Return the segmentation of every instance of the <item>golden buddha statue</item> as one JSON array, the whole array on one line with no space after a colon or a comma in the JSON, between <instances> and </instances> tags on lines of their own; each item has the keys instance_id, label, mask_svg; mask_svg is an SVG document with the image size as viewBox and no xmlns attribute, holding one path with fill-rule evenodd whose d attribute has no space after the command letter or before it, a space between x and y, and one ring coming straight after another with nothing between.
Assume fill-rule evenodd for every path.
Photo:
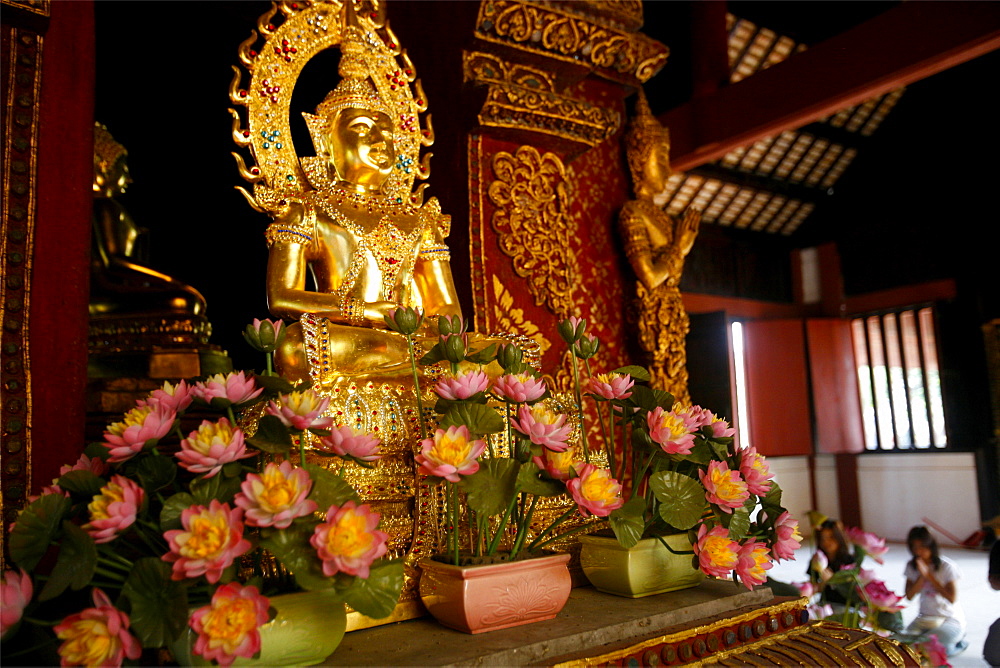
<instances>
[{"instance_id":1,"label":"golden buddha statue","mask_svg":"<svg viewBox=\"0 0 1000 668\"><path fill-rule=\"evenodd\" d=\"M94 180L93 235L89 313L92 319L140 314L146 316L202 316L206 308L205 299L196 289L147 266L145 239L149 231L138 226L116 197L123 194L132 181L128 170L126 149L112 137L105 126L95 122Z\"/></svg>"},{"instance_id":2,"label":"golden buddha statue","mask_svg":"<svg viewBox=\"0 0 1000 668\"><path fill-rule=\"evenodd\" d=\"M663 211L657 199L663 192L671 172L669 164L669 133L652 114L643 91L639 90L635 115L626 134L626 152L636 198L626 203L619 216L619 224L629 262L637 278L636 289L639 341L645 353L655 388L671 392L678 402L690 403L685 344L690 325L679 288L684 262L695 241L701 216L697 210L689 209L677 220Z\"/></svg>"}]
</instances>

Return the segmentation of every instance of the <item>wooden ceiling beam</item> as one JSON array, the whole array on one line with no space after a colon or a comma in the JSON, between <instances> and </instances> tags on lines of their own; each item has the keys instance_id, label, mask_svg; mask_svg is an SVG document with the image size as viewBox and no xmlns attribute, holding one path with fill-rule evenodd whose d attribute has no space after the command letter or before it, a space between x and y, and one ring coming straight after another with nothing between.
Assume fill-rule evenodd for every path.
<instances>
[{"instance_id":1,"label":"wooden ceiling beam","mask_svg":"<svg viewBox=\"0 0 1000 668\"><path fill-rule=\"evenodd\" d=\"M719 158L734 149L788 129L795 129L875 96L912 83L1000 48L1000 2L905 2L891 10L735 84L698 96L659 117L671 129L673 170L684 171Z\"/></svg>"}]
</instances>

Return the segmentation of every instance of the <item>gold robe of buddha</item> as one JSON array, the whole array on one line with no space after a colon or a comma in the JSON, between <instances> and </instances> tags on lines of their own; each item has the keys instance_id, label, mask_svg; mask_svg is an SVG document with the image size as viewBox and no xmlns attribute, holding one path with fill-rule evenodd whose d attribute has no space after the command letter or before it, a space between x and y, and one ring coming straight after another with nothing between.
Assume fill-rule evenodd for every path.
<instances>
[{"instance_id":1,"label":"gold robe of buddha","mask_svg":"<svg viewBox=\"0 0 1000 668\"><path fill-rule=\"evenodd\" d=\"M637 278L636 289L639 341L646 355L654 387L673 393L676 401L686 404L690 402L686 364L686 339L690 326L679 288L684 262L697 236L700 212L688 208L680 219L671 218L656 202L657 196L663 192L671 172L669 164L669 133L651 113L644 94L640 89L635 115L626 136L626 149L629 167L632 174L635 199L628 201L620 212L619 225L629 262Z\"/></svg>"}]
</instances>

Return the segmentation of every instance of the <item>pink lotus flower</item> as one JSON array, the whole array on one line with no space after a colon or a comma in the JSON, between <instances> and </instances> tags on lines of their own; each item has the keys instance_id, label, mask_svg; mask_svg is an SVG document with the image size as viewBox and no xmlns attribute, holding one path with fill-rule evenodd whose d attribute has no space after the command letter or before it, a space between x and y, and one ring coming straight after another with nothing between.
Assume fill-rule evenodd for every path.
<instances>
[{"instance_id":1,"label":"pink lotus flower","mask_svg":"<svg viewBox=\"0 0 1000 668\"><path fill-rule=\"evenodd\" d=\"M470 475L479 470L478 458L487 447L483 440L472 440L468 430L464 425L450 426L447 430L437 429L432 437L421 441L421 452L415 458L421 474L441 477L451 482L459 482L462 475Z\"/></svg>"},{"instance_id":2,"label":"pink lotus flower","mask_svg":"<svg viewBox=\"0 0 1000 668\"><path fill-rule=\"evenodd\" d=\"M120 666L126 657L133 660L140 657L142 650L140 641L129 632L130 620L128 615L114 607L105 593L96 587L91 593L95 607L88 608L79 613L68 616L53 629L59 639L64 641L58 649L62 666Z\"/></svg>"},{"instance_id":3,"label":"pink lotus flower","mask_svg":"<svg viewBox=\"0 0 1000 668\"><path fill-rule=\"evenodd\" d=\"M765 496L771 488L771 479L775 476L770 471L763 455L758 454L754 446L741 451L740 472L746 482L749 492L758 496Z\"/></svg>"},{"instance_id":4,"label":"pink lotus flower","mask_svg":"<svg viewBox=\"0 0 1000 668\"><path fill-rule=\"evenodd\" d=\"M584 518L593 515L599 517L606 517L613 511L622 506L624 502L621 496L622 486L618 481L611 477L611 473L606 469L600 469L592 464L584 464L578 471L578 477L570 479L567 483L567 488Z\"/></svg>"},{"instance_id":5,"label":"pink lotus flower","mask_svg":"<svg viewBox=\"0 0 1000 668\"><path fill-rule=\"evenodd\" d=\"M829 564L828 558L822 550L818 550L811 558L811 569L817 572L821 572L827 568Z\"/></svg>"},{"instance_id":6,"label":"pink lotus flower","mask_svg":"<svg viewBox=\"0 0 1000 668\"><path fill-rule=\"evenodd\" d=\"M485 372L479 371L469 371L456 376L448 375L442 376L435 388L436 393L441 397L447 400L464 400L478 393L486 391L489 385L489 378Z\"/></svg>"},{"instance_id":7,"label":"pink lotus flower","mask_svg":"<svg viewBox=\"0 0 1000 668\"><path fill-rule=\"evenodd\" d=\"M847 538L855 545L861 548L879 564L884 564L883 557L889 548L885 544L885 539L878 536L876 534L863 531L859 528L851 527L846 530Z\"/></svg>"},{"instance_id":8,"label":"pink lotus flower","mask_svg":"<svg viewBox=\"0 0 1000 668\"><path fill-rule=\"evenodd\" d=\"M280 396L277 402L271 400L266 409L266 413L277 417L285 426L295 430L303 431L310 428L319 429L329 429L334 421L329 417L320 417L329 405L330 399L326 397L319 397L314 390L308 389L303 391L296 391Z\"/></svg>"},{"instance_id":9,"label":"pink lotus flower","mask_svg":"<svg viewBox=\"0 0 1000 668\"><path fill-rule=\"evenodd\" d=\"M915 645L919 652L926 658L926 663L921 661L921 665L932 666L939 668L950 668L951 664L949 663L946 649L940 642L935 634L931 634L928 639Z\"/></svg>"},{"instance_id":10,"label":"pink lotus flower","mask_svg":"<svg viewBox=\"0 0 1000 668\"><path fill-rule=\"evenodd\" d=\"M736 431L726 420L713 415L711 422L709 424L712 430L712 438L723 438L735 436Z\"/></svg>"},{"instance_id":11,"label":"pink lotus flower","mask_svg":"<svg viewBox=\"0 0 1000 668\"><path fill-rule=\"evenodd\" d=\"M788 511L784 511L779 515L774 524L776 539L771 548L775 559L782 560L795 560L794 552L799 546L803 539L800 533L798 520L794 519Z\"/></svg>"},{"instance_id":12,"label":"pink lotus flower","mask_svg":"<svg viewBox=\"0 0 1000 668\"><path fill-rule=\"evenodd\" d=\"M811 604L807 606L807 611L811 620L822 620L833 615L834 613L832 605L828 604Z\"/></svg>"},{"instance_id":13,"label":"pink lotus flower","mask_svg":"<svg viewBox=\"0 0 1000 668\"><path fill-rule=\"evenodd\" d=\"M260 595L256 586L242 586L235 581L221 586L214 593L210 604L194 611L188 623L197 635L193 651L208 661L216 660L220 666L230 666L237 657L251 658L262 648L259 627L268 621L269 599Z\"/></svg>"},{"instance_id":14,"label":"pink lotus flower","mask_svg":"<svg viewBox=\"0 0 1000 668\"><path fill-rule=\"evenodd\" d=\"M50 495L60 495L67 498L70 498L70 493L62 489L57 483L58 479L54 479L51 485L43 486L39 495L28 495L27 500L28 504L33 503L43 496Z\"/></svg>"},{"instance_id":15,"label":"pink lotus flower","mask_svg":"<svg viewBox=\"0 0 1000 668\"><path fill-rule=\"evenodd\" d=\"M180 444L181 448L175 455L185 469L195 473L205 473L206 479L215 476L226 464L241 459L255 456L255 452L248 452L245 446L245 439L242 430L234 426L225 418L221 418L214 422L205 419L197 430L191 432Z\"/></svg>"},{"instance_id":16,"label":"pink lotus flower","mask_svg":"<svg viewBox=\"0 0 1000 668\"><path fill-rule=\"evenodd\" d=\"M235 497L234 503L245 511L246 524L258 527L266 527L273 526L279 529L287 528L295 518L307 516L317 509L317 503L306 498L311 491L312 481L307 471L296 467L286 460L279 465L272 462L268 463L262 475L249 473L241 486L242 492Z\"/></svg>"},{"instance_id":17,"label":"pink lotus flower","mask_svg":"<svg viewBox=\"0 0 1000 668\"><path fill-rule=\"evenodd\" d=\"M508 374L498 377L492 389L501 399L516 403L532 402L543 396L546 391L546 384L529 373L519 373L517 374Z\"/></svg>"},{"instance_id":18,"label":"pink lotus flower","mask_svg":"<svg viewBox=\"0 0 1000 668\"><path fill-rule=\"evenodd\" d=\"M886 584L882 581L873 579L865 584L863 587L859 587L859 592L868 602L870 606L881 611L892 612L897 612L905 606L900 604L904 597L895 594L887 588Z\"/></svg>"},{"instance_id":19,"label":"pink lotus flower","mask_svg":"<svg viewBox=\"0 0 1000 668\"><path fill-rule=\"evenodd\" d=\"M611 400L629 398L632 394L631 389L634 385L634 381L629 374L611 373L606 374L600 374L590 380L588 384L588 390L593 394L601 397L606 400Z\"/></svg>"},{"instance_id":20,"label":"pink lotus flower","mask_svg":"<svg viewBox=\"0 0 1000 668\"><path fill-rule=\"evenodd\" d=\"M791 583L799 592L801 596L808 597L812 596L820 591L819 587L814 583L810 581L798 582Z\"/></svg>"},{"instance_id":21,"label":"pink lotus flower","mask_svg":"<svg viewBox=\"0 0 1000 668\"><path fill-rule=\"evenodd\" d=\"M570 448L561 452L554 451L547 448L542 448L542 455L533 457L533 462L542 470L554 479L565 480L569 479L572 474L572 468L580 463L576 460L575 452Z\"/></svg>"},{"instance_id":22,"label":"pink lotus flower","mask_svg":"<svg viewBox=\"0 0 1000 668\"><path fill-rule=\"evenodd\" d=\"M348 501L340 507L333 505L328 509L325 522L315 527L313 535L310 540L323 563L323 574L330 577L340 572L360 577L364 579L368 578L372 562L385 554L387 550L388 534L377 529L381 514L372 511L366 503L357 507L353 501Z\"/></svg>"},{"instance_id":23,"label":"pink lotus flower","mask_svg":"<svg viewBox=\"0 0 1000 668\"><path fill-rule=\"evenodd\" d=\"M111 424L104 434L104 445L110 452L109 462L120 462L128 460L143 450L148 441L154 441L151 445L168 434L173 427L176 413L165 406L144 405L135 407L125 414L123 421Z\"/></svg>"},{"instance_id":24,"label":"pink lotus flower","mask_svg":"<svg viewBox=\"0 0 1000 668\"><path fill-rule=\"evenodd\" d=\"M351 427L346 425L332 429L329 436L319 437L319 447L324 450L345 457L363 462L371 462L380 459L379 451L381 441L370 434L355 430Z\"/></svg>"},{"instance_id":25,"label":"pink lotus flower","mask_svg":"<svg viewBox=\"0 0 1000 668\"><path fill-rule=\"evenodd\" d=\"M511 418L511 424L516 430L529 438L533 443L558 452L566 450L569 446L566 440L572 431L572 427L565 424L567 420L566 415L557 414L542 404L536 404L532 406L520 406L518 413L519 419Z\"/></svg>"},{"instance_id":26,"label":"pink lotus flower","mask_svg":"<svg viewBox=\"0 0 1000 668\"><path fill-rule=\"evenodd\" d=\"M130 479L120 475L114 475L108 484L101 488L100 493L94 497L88 506L90 521L82 527L94 540L98 544L107 543L113 540L123 531L133 524L145 498L145 493L142 487Z\"/></svg>"},{"instance_id":27,"label":"pink lotus flower","mask_svg":"<svg viewBox=\"0 0 1000 668\"><path fill-rule=\"evenodd\" d=\"M678 403L672 407L672 412L679 416L683 416L691 428L696 431L703 427L711 424L715 416L710 409L695 405L685 407Z\"/></svg>"},{"instance_id":28,"label":"pink lotus flower","mask_svg":"<svg viewBox=\"0 0 1000 668\"><path fill-rule=\"evenodd\" d=\"M696 420L687 414L674 411L667 412L662 407L658 406L646 416L651 439L661 447L665 453L685 455L690 454L694 441L694 435L697 430Z\"/></svg>"},{"instance_id":29,"label":"pink lotus flower","mask_svg":"<svg viewBox=\"0 0 1000 668\"><path fill-rule=\"evenodd\" d=\"M183 411L188 408L194 399L193 388L185 380L181 380L175 385L171 384L168 380L162 387L152 391L146 400L140 402L140 405L157 405L164 406L178 413Z\"/></svg>"},{"instance_id":30,"label":"pink lotus flower","mask_svg":"<svg viewBox=\"0 0 1000 668\"><path fill-rule=\"evenodd\" d=\"M737 563L735 569L742 583L749 589L764 583L767 578L766 571L773 567L769 551L766 545L751 538L742 545L739 550Z\"/></svg>"},{"instance_id":31,"label":"pink lotus flower","mask_svg":"<svg viewBox=\"0 0 1000 668\"><path fill-rule=\"evenodd\" d=\"M706 498L709 502L718 505L725 513L731 513L733 509L740 508L749 497L749 493L746 483L741 479L739 471L731 471L726 463L714 460L709 463L707 471L699 471L699 477L706 490Z\"/></svg>"},{"instance_id":32,"label":"pink lotus flower","mask_svg":"<svg viewBox=\"0 0 1000 668\"><path fill-rule=\"evenodd\" d=\"M227 504L213 499L208 506L194 505L184 510L181 515L182 530L171 530L164 533L164 537L168 542L170 550L161 557L164 562L173 563L172 580L180 580L204 575L209 583L217 583L224 570L230 566L236 558L247 552L251 547L251 543L243 538L242 508L232 508Z\"/></svg>"},{"instance_id":33,"label":"pink lotus flower","mask_svg":"<svg viewBox=\"0 0 1000 668\"><path fill-rule=\"evenodd\" d=\"M740 545L728 537L728 530L721 525L708 530L705 524L701 524L698 533L698 540L693 546L694 553L698 557L700 569L709 576L726 579L737 565Z\"/></svg>"},{"instance_id":34,"label":"pink lotus flower","mask_svg":"<svg viewBox=\"0 0 1000 668\"><path fill-rule=\"evenodd\" d=\"M4 636L8 631L19 622L23 614L24 609L31 600L33 593L32 579L22 568L19 573L12 570L5 571L3 581L0 585L0 637Z\"/></svg>"},{"instance_id":35,"label":"pink lotus flower","mask_svg":"<svg viewBox=\"0 0 1000 668\"><path fill-rule=\"evenodd\" d=\"M192 390L195 397L209 404L214 400L223 407L248 401L257 397L263 392L263 388L257 388L253 377L242 372L232 372L226 375L216 374L195 385Z\"/></svg>"},{"instance_id":36,"label":"pink lotus flower","mask_svg":"<svg viewBox=\"0 0 1000 668\"><path fill-rule=\"evenodd\" d=\"M91 458L82 453L75 464L71 465L65 465L61 466L59 471L60 477L71 471L80 470L89 471L97 476L101 476L107 471L107 466L104 461L97 457Z\"/></svg>"}]
</instances>

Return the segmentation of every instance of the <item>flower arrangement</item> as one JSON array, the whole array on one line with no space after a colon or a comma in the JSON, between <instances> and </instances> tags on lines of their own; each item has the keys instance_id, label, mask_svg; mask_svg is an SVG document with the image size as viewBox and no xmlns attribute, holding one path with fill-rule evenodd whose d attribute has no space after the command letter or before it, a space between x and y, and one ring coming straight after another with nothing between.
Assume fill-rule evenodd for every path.
<instances>
[{"instance_id":1,"label":"flower arrangement","mask_svg":"<svg viewBox=\"0 0 1000 668\"><path fill-rule=\"evenodd\" d=\"M830 569L829 557L821 550L817 550L811 559L808 571L810 576L809 582L793 583L803 596L812 598L809 608L810 616L815 619L829 619L851 628L864 628L876 631L899 631L902 627L901 611L904 597L893 593L873 570L864 568L864 561L868 556L878 564L884 563L882 557L888 550L883 539L875 534L852 527L843 532L853 548L854 561L833 573ZM829 600L830 591L835 591L842 602L835 607Z\"/></svg>"},{"instance_id":2,"label":"flower arrangement","mask_svg":"<svg viewBox=\"0 0 1000 668\"><path fill-rule=\"evenodd\" d=\"M687 532L692 542L695 567L715 578L731 577L749 588L764 582L775 559L794 559L794 551L802 540L797 522L781 504L781 490L770 472L765 457L752 448L735 448L733 427L706 408L676 404L670 393L648 387L649 373L639 365L593 375L588 360L598 348L596 339L585 334L586 322L573 317L560 325L559 332L583 362L589 377L582 395L596 401L606 457L610 464L610 477L626 482L622 504L608 515L609 525L621 546L630 548L643 538L657 538L670 552L675 552L663 539L664 535ZM577 395L581 396L581 383L577 380Z\"/></svg>"},{"instance_id":3,"label":"flower arrangement","mask_svg":"<svg viewBox=\"0 0 1000 668\"><path fill-rule=\"evenodd\" d=\"M299 590L329 590L332 596L371 618L385 617L392 611L402 586L402 563L386 559L387 534L378 530L379 517L336 472L305 462L304 450L295 443L308 430L330 455L365 465L378 457L378 441L320 416L329 404L304 385L294 386L273 373L271 355L284 334L281 322L255 320L244 335L249 344L267 356L267 370L259 375L242 372L215 375L196 382L165 383L105 430L103 442L89 445L75 464L62 467L59 478L21 511L10 532L10 555L17 568L3 574L2 629L5 662L29 654L70 665L116 665L139 658L144 648L166 648L189 628L195 633L194 653L225 666L261 651L260 629L273 615L268 596ZM259 567L271 557L292 575L291 584L265 581ZM211 416L185 435L180 419L195 410ZM246 436L242 426L248 415L260 416L254 436Z\"/></svg>"}]
</instances>

